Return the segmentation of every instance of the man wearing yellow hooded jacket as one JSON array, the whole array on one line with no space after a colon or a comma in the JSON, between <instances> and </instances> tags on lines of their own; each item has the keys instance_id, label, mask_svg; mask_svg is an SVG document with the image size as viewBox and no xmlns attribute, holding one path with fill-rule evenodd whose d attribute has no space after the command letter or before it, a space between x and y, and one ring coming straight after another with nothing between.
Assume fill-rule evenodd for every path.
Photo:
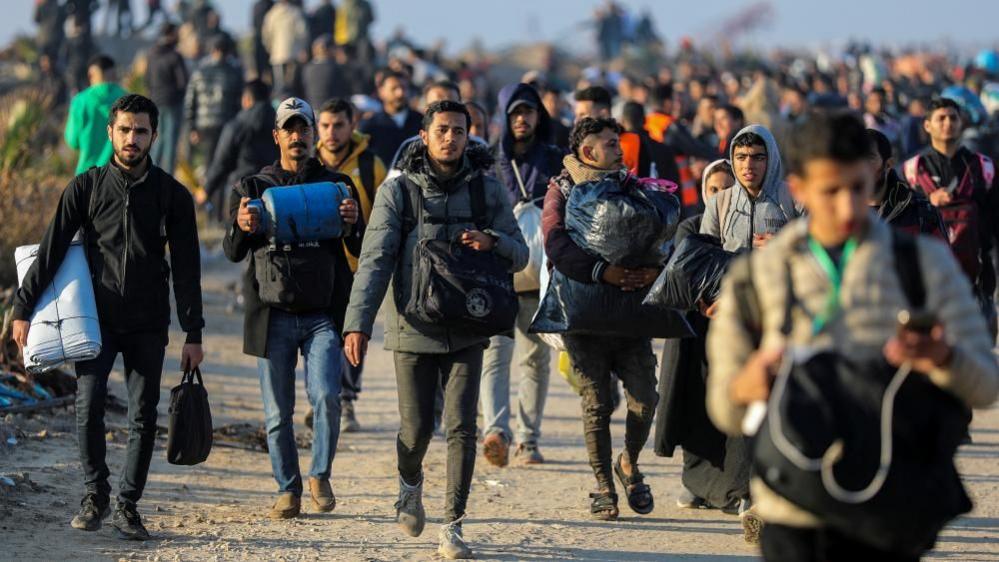
<instances>
[{"instance_id":1,"label":"man wearing yellow hooded jacket","mask_svg":"<svg viewBox=\"0 0 999 562\"><path fill-rule=\"evenodd\" d=\"M332 98L320 107L317 118L318 137L317 156L328 169L349 175L358 189L360 207L365 224L371 213L376 191L386 177L386 167L383 162L369 147L370 136L355 130L355 111L350 102L340 98ZM361 390L361 378L363 365L354 366L348 365L343 371L341 394L341 431L353 432L361 429L356 417L353 404ZM356 272L358 259L347 249L346 256L352 272Z\"/></svg>"}]
</instances>

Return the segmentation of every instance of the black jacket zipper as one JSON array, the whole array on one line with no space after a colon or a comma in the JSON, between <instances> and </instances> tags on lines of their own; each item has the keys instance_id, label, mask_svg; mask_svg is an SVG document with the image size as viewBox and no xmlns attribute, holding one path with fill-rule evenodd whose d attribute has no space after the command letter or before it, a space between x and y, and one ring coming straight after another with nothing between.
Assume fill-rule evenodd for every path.
<instances>
[{"instance_id":1,"label":"black jacket zipper","mask_svg":"<svg viewBox=\"0 0 999 562\"><path fill-rule=\"evenodd\" d=\"M122 298L125 299L127 290L126 280L127 274L127 263L129 248L129 214L130 192L130 187L126 184L126 189L123 215L124 245L122 258L121 293Z\"/></svg>"}]
</instances>

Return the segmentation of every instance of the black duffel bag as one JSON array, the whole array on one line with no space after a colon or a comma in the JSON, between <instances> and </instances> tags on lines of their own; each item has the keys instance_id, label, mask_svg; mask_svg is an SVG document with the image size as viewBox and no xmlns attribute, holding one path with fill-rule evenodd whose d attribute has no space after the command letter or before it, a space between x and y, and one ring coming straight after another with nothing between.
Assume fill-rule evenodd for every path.
<instances>
[{"instance_id":1,"label":"black duffel bag","mask_svg":"<svg viewBox=\"0 0 999 562\"><path fill-rule=\"evenodd\" d=\"M409 319L421 323L437 325L478 336L490 337L513 330L518 310L518 298L514 288L510 261L491 251L486 252L470 249L456 240L419 239L414 248L412 277L408 301L404 301L400 288L396 285L396 307ZM480 174L469 182L468 188L472 213L472 217L427 217L421 188L407 179L402 182L404 193L404 234L408 234L413 228L422 234L424 221L446 225L472 222L481 231L487 228L484 182ZM405 248L405 235L401 244Z\"/></svg>"},{"instance_id":2,"label":"black duffel bag","mask_svg":"<svg viewBox=\"0 0 999 562\"><path fill-rule=\"evenodd\" d=\"M641 304L645 295L643 291L623 291L618 287L601 283L584 283L573 280L553 268L550 281L529 329L529 333L562 333L584 335L603 335L625 337L675 338L693 337L694 333L684 315L675 310L661 310Z\"/></svg>"},{"instance_id":3,"label":"black duffel bag","mask_svg":"<svg viewBox=\"0 0 999 562\"><path fill-rule=\"evenodd\" d=\"M184 373L180 384L171 389L169 411L167 450L167 459L169 463L179 465L194 465L205 461L210 454L213 440L213 426L208 397L199 367Z\"/></svg>"},{"instance_id":4,"label":"black duffel bag","mask_svg":"<svg viewBox=\"0 0 999 562\"><path fill-rule=\"evenodd\" d=\"M966 435L971 412L955 397L935 384L924 374L891 367L883 357L859 358L826 351L809 355L788 353L772 390L766 414L753 441L753 472L780 496L820 518L824 523L857 541L889 552L916 557L932 548L940 531L949 521L972 508L952 459ZM922 309L926 299L915 239L896 230L893 234L895 266L910 308ZM749 304L741 315L753 325L759 304L751 284L752 270L740 268L731 272L740 305ZM795 301L789 269L785 272L791 292L788 307ZM781 332L791 333L787 319ZM736 278L745 274L751 283Z\"/></svg>"}]
</instances>

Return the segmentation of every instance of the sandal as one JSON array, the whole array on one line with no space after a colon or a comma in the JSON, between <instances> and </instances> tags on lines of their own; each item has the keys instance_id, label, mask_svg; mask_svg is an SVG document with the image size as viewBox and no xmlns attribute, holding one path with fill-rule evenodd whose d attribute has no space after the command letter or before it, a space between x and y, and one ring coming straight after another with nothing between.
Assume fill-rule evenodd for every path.
<instances>
[{"instance_id":1,"label":"sandal","mask_svg":"<svg viewBox=\"0 0 999 562\"><path fill-rule=\"evenodd\" d=\"M632 470L633 474L630 476L626 475L621 467L621 456L620 454L614 464L614 471L626 492L629 506L634 512L644 515L652 512L654 508L654 499L651 492L651 488L644 482L644 478L636 466L632 465Z\"/></svg>"},{"instance_id":2,"label":"sandal","mask_svg":"<svg viewBox=\"0 0 999 562\"><path fill-rule=\"evenodd\" d=\"M591 507L591 514L594 519L610 521L618 519L619 511L617 506L618 498L617 493L611 492L595 492L588 495L592 498Z\"/></svg>"}]
</instances>

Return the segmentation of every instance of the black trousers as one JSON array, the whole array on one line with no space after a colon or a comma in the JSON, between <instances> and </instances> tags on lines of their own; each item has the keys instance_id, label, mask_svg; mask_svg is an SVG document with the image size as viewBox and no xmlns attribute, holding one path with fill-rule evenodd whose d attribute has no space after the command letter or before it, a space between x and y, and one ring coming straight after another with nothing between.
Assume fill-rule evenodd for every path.
<instances>
[{"instance_id":1,"label":"black trousers","mask_svg":"<svg viewBox=\"0 0 999 562\"><path fill-rule=\"evenodd\" d=\"M456 520L464 515L474 470L476 450L476 417L484 346L477 345L447 354L427 354L395 352L394 356L401 427L397 439L398 470L403 479L412 484L422 478L422 463L434 431L435 400L439 384L444 389L443 425L447 443L447 461L445 517L448 522Z\"/></svg>"},{"instance_id":2,"label":"black trousers","mask_svg":"<svg viewBox=\"0 0 999 562\"><path fill-rule=\"evenodd\" d=\"M128 410L129 432L126 459L119 482L119 501L137 503L142 495L155 445L157 413L164 356L168 338L165 332L121 334L102 330L102 351L95 359L77 363L75 367L78 381L76 404L77 427L80 455L87 491L96 494L100 503L108 502L111 489L109 482L110 472L106 462L106 430L104 421L108 379L118 353L122 355L124 363L124 375L128 396Z\"/></svg>"},{"instance_id":3,"label":"black trousers","mask_svg":"<svg viewBox=\"0 0 999 562\"><path fill-rule=\"evenodd\" d=\"M901 555L880 550L858 542L832 529L826 528L798 528L774 524L765 524L762 531L761 544L763 557L766 562L858 562L862 560L885 562L917 562L919 557Z\"/></svg>"},{"instance_id":4,"label":"black trousers","mask_svg":"<svg viewBox=\"0 0 999 562\"><path fill-rule=\"evenodd\" d=\"M613 397L616 385L612 373L620 379L624 387L628 410L625 425L625 451L631 463L637 463L639 455L648 440L658 399L656 375L656 359L651 347L651 340L646 338L629 338L581 335L565 335L564 341L574 369L579 376L581 387L581 399L584 436L590 463L600 489L615 492L612 468L612 450L610 430L610 420L615 408Z\"/></svg>"}]
</instances>

